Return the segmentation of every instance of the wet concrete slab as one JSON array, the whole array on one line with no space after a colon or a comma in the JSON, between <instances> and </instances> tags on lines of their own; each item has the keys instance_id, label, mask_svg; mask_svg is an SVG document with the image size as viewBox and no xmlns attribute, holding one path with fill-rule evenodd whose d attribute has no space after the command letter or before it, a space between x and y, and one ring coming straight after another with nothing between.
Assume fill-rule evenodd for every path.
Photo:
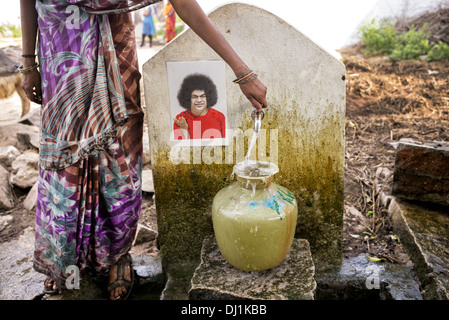
<instances>
[{"instance_id":1,"label":"wet concrete slab","mask_svg":"<svg viewBox=\"0 0 449 320\"><path fill-rule=\"evenodd\" d=\"M246 272L238 269L229 264L222 256L214 237L204 239L201 258L202 262L196 270L192 279L189 294L191 300L237 300L241 299L248 300L313 300L316 287L315 276L315 269L307 240L301 239L294 239L291 249L284 261L274 269L258 272Z\"/></svg>"},{"instance_id":2,"label":"wet concrete slab","mask_svg":"<svg viewBox=\"0 0 449 320\"><path fill-rule=\"evenodd\" d=\"M445 300L449 300L449 210L447 207L420 203L393 198L388 211L392 212L394 228L408 252L424 289L423 295L425 299Z\"/></svg>"}]
</instances>

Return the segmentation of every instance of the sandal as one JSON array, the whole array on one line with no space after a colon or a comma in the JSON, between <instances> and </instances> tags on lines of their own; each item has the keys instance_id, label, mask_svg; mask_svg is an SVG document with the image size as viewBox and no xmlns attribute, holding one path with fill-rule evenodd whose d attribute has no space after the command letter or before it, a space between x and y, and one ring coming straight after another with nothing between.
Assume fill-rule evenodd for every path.
<instances>
[{"instance_id":1,"label":"sandal","mask_svg":"<svg viewBox=\"0 0 449 320\"><path fill-rule=\"evenodd\" d=\"M120 258L115 264L117 268L116 275L116 279L112 282L108 284L107 289L110 298L112 290L119 287L126 287L126 295L118 300L127 300L130 295L134 282L134 272L131 254L127 253ZM125 269L126 265L129 265L130 269L131 280L125 279Z\"/></svg>"},{"instance_id":2,"label":"sandal","mask_svg":"<svg viewBox=\"0 0 449 320\"><path fill-rule=\"evenodd\" d=\"M47 277L44 282L44 284L43 293L46 294L54 295L59 293L59 290L57 289L53 289L53 287L54 283L51 287L51 289L46 285L48 281L54 281L51 277Z\"/></svg>"}]
</instances>

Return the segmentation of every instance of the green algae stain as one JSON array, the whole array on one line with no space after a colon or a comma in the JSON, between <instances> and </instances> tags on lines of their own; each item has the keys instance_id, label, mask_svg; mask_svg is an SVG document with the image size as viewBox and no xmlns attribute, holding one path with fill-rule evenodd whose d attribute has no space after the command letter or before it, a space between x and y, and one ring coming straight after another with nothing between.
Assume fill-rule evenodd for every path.
<instances>
[{"instance_id":1,"label":"green algae stain","mask_svg":"<svg viewBox=\"0 0 449 320\"><path fill-rule=\"evenodd\" d=\"M179 164L175 165L170 161L169 149L164 152L160 152L153 158L153 171L159 234L159 239L164 265L166 266L172 263L182 263L186 261L199 259L202 242L205 236L213 233L211 218L211 207L213 198L218 191L229 184L232 169L232 165L216 164Z\"/></svg>"}]
</instances>

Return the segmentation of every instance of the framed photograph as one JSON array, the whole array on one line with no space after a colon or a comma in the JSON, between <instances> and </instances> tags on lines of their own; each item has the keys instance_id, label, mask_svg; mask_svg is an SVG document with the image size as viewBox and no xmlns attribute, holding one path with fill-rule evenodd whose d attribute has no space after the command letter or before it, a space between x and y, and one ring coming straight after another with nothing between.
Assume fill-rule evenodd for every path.
<instances>
[{"instance_id":1,"label":"framed photograph","mask_svg":"<svg viewBox=\"0 0 449 320\"><path fill-rule=\"evenodd\" d=\"M189 61L185 62L167 62L167 70L171 119L171 135L170 139L175 145L184 146L218 146L227 145L227 110L225 76L225 63L222 61Z\"/></svg>"}]
</instances>

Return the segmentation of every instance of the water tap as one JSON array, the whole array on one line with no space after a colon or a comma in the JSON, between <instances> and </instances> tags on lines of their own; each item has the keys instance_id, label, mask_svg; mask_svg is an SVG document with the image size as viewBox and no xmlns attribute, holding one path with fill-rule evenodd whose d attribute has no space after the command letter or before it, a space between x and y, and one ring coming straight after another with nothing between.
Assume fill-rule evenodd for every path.
<instances>
[{"instance_id":1,"label":"water tap","mask_svg":"<svg viewBox=\"0 0 449 320\"><path fill-rule=\"evenodd\" d=\"M254 121L254 131L255 133L259 133L260 130L262 125L262 120L264 117L264 112L262 111L253 110L251 116Z\"/></svg>"}]
</instances>

